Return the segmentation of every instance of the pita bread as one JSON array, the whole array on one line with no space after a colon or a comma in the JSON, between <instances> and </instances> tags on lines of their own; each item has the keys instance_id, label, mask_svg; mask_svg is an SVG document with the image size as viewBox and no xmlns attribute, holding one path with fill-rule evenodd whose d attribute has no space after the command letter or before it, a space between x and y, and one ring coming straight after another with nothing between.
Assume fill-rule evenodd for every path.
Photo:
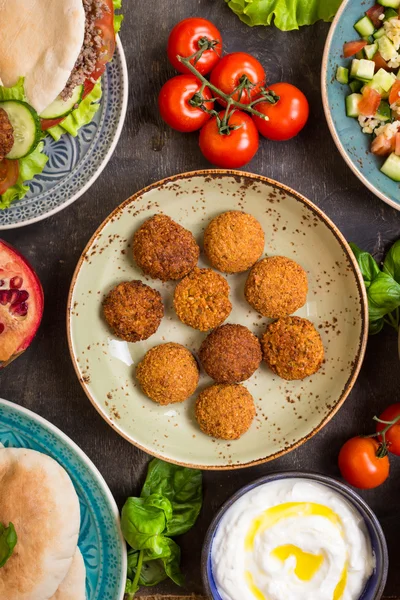
<instances>
[{"instance_id":1,"label":"pita bread","mask_svg":"<svg viewBox=\"0 0 400 600\"><path fill-rule=\"evenodd\" d=\"M11 557L0 571L0 600L49 600L55 593L69 571L76 551L80 526L80 514L79 501L71 480L66 472L58 463L48 456L32 450L5 448L0 451L0 522L7 525L10 521L14 524L18 538L17 544Z\"/></svg>"},{"instance_id":2,"label":"pita bread","mask_svg":"<svg viewBox=\"0 0 400 600\"><path fill-rule=\"evenodd\" d=\"M1 26L0 47L0 78L6 88L15 85L20 77L25 77L25 90L28 102L39 114L56 99L65 87L83 45L85 28L85 13L82 0L0 0L0 22Z\"/></svg>"},{"instance_id":3,"label":"pita bread","mask_svg":"<svg viewBox=\"0 0 400 600\"><path fill-rule=\"evenodd\" d=\"M79 548L77 548L73 561L66 577L51 600L86 600L85 584L86 582L86 571L83 558Z\"/></svg>"}]
</instances>

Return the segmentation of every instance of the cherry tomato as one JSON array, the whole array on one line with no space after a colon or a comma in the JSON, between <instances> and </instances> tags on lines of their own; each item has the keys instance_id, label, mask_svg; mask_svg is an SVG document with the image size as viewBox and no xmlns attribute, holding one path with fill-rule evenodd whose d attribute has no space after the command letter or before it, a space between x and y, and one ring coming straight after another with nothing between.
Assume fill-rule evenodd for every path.
<instances>
[{"instance_id":1,"label":"cherry tomato","mask_svg":"<svg viewBox=\"0 0 400 600\"><path fill-rule=\"evenodd\" d=\"M375 438L354 437L346 442L341 448L338 459L339 468L343 477L349 484L361 489L372 489L382 484L387 478L389 474L389 460L387 455L381 458L377 457L377 452L380 445Z\"/></svg>"},{"instance_id":2,"label":"cherry tomato","mask_svg":"<svg viewBox=\"0 0 400 600\"><path fill-rule=\"evenodd\" d=\"M174 77L165 83L160 92L158 103L161 116L166 123L172 128L182 132L190 132L200 129L210 117L208 113L197 107L192 106L189 102L199 91L201 87L201 82L192 74L184 74ZM210 99L212 95L209 89L204 88L202 95L205 100ZM208 102L204 105L210 110L214 107L212 102Z\"/></svg>"},{"instance_id":3,"label":"cherry tomato","mask_svg":"<svg viewBox=\"0 0 400 600\"><path fill-rule=\"evenodd\" d=\"M17 160L13 160L3 159L0 163L0 195L4 194L9 188L16 184L19 176L19 165Z\"/></svg>"},{"instance_id":4,"label":"cherry tomato","mask_svg":"<svg viewBox=\"0 0 400 600\"><path fill-rule=\"evenodd\" d=\"M376 29L382 27L383 23L383 21L379 18L383 13L384 15L385 10L384 6L383 6L379 4L376 4L368 10L366 11L366 15L369 17L373 24Z\"/></svg>"},{"instance_id":5,"label":"cherry tomato","mask_svg":"<svg viewBox=\"0 0 400 600\"><path fill-rule=\"evenodd\" d=\"M390 428L386 433L385 436L389 451L395 455L400 456L400 418L394 425L393 424ZM379 416L380 420L387 421L392 421L400 416L400 402L389 407ZM377 432L381 432L387 425L378 422L376 428Z\"/></svg>"},{"instance_id":6,"label":"cherry tomato","mask_svg":"<svg viewBox=\"0 0 400 600\"><path fill-rule=\"evenodd\" d=\"M170 33L167 46L167 52L169 60L173 67L180 73L188 73L190 72L183 64L178 61L177 56L188 57L197 52L200 48L201 40L205 39L218 42L213 49L205 50L200 58L195 64L197 70L204 75L208 74L215 66L218 62L222 52L222 38L218 29L208 20L201 18L188 18L177 23ZM194 64L194 59L192 59L190 64Z\"/></svg>"},{"instance_id":7,"label":"cherry tomato","mask_svg":"<svg viewBox=\"0 0 400 600\"><path fill-rule=\"evenodd\" d=\"M357 41L353 41L345 43L343 47L343 52L344 58L348 58L356 54L362 50L367 44L367 42L362 40L355 40Z\"/></svg>"},{"instance_id":8,"label":"cherry tomato","mask_svg":"<svg viewBox=\"0 0 400 600\"><path fill-rule=\"evenodd\" d=\"M231 130L229 134L221 134L219 131L216 117L211 118L202 128L200 132L199 144L201 151L207 160L217 166L225 168L235 168L242 167L252 159L258 149L259 143L259 138L257 129L248 114L241 111L235 111L230 115L229 122L229 126L239 126L239 129ZM225 111L219 113L220 120L224 118Z\"/></svg>"},{"instance_id":9,"label":"cherry tomato","mask_svg":"<svg viewBox=\"0 0 400 600\"><path fill-rule=\"evenodd\" d=\"M289 140L298 134L305 125L309 115L309 105L306 97L299 89L292 85L287 83L278 83L268 87L280 98L274 105L266 101L258 104L254 106L255 109L268 117L268 122L258 117L253 115L253 119L259 132L265 137L272 140L281 141Z\"/></svg>"},{"instance_id":10,"label":"cherry tomato","mask_svg":"<svg viewBox=\"0 0 400 600\"><path fill-rule=\"evenodd\" d=\"M363 91L362 98L358 104L358 109L361 115L371 117L375 115L379 107L381 100L381 95L377 91L370 87L366 86Z\"/></svg>"},{"instance_id":11,"label":"cherry tomato","mask_svg":"<svg viewBox=\"0 0 400 600\"><path fill-rule=\"evenodd\" d=\"M259 94L260 88L264 85L266 76L264 69L259 61L249 54L242 52L236 52L224 56L215 67L211 73L210 82L226 94L230 95L240 83L243 76L246 76L252 85L249 89L245 89L232 95L233 99L237 100L244 104L248 103ZM222 98L218 101L225 107L226 103Z\"/></svg>"}]
</instances>

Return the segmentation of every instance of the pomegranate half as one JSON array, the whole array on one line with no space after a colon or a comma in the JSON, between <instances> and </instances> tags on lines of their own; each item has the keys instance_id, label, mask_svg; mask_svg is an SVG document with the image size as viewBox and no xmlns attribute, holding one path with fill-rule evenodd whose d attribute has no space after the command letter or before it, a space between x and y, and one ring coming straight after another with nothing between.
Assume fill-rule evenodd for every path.
<instances>
[{"instance_id":1,"label":"pomegranate half","mask_svg":"<svg viewBox=\"0 0 400 600\"><path fill-rule=\"evenodd\" d=\"M32 341L39 327L43 313L44 299L42 287L38 277L25 258L16 250L4 241L0 239L0 368L4 367L26 350Z\"/></svg>"}]
</instances>

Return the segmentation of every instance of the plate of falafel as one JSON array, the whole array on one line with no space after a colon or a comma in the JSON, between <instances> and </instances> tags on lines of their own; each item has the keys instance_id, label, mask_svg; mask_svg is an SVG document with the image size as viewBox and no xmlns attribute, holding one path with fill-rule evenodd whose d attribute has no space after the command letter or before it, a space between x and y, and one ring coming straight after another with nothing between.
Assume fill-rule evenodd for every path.
<instances>
[{"instance_id":1,"label":"plate of falafel","mask_svg":"<svg viewBox=\"0 0 400 600\"><path fill-rule=\"evenodd\" d=\"M262 176L233 171L210 170L177 175L147 187L124 202L106 219L92 237L79 260L70 289L67 312L68 339L73 364L84 391L99 413L119 434L143 450L165 460L201 469L229 469L249 466L271 460L299 446L320 430L339 409L354 385L365 353L368 323L367 303L361 274L346 241L331 221L312 203L290 188Z\"/></svg>"}]
</instances>

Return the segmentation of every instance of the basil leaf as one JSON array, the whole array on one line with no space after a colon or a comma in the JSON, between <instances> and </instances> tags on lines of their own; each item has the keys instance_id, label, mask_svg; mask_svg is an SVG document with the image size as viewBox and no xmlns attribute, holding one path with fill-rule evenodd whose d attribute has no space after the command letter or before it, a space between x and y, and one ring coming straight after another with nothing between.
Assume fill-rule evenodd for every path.
<instances>
[{"instance_id":1,"label":"basil leaf","mask_svg":"<svg viewBox=\"0 0 400 600\"><path fill-rule=\"evenodd\" d=\"M7 528L0 522L0 568L4 566L13 553L13 551L17 543L18 538L13 524L10 522Z\"/></svg>"},{"instance_id":2,"label":"basil leaf","mask_svg":"<svg viewBox=\"0 0 400 600\"><path fill-rule=\"evenodd\" d=\"M177 543L171 539L163 536L159 543L162 548L162 552L161 555L156 555L150 551L146 551L145 560L151 560L152 558L161 560L164 566L165 571L168 577L178 585L181 586L184 584L184 578L180 570L180 564L181 550Z\"/></svg>"},{"instance_id":3,"label":"basil leaf","mask_svg":"<svg viewBox=\"0 0 400 600\"><path fill-rule=\"evenodd\" d=\"M372 282L381 272L377 263L370 253L361 250L358 246L353 243L350 243L350 246L356 258L363 277L365 284L367 290Z\"/></svg>"},{"instance_id":4,"label":"basil leaf","mask_svg":"<svg viewBox=\"0 0 400 600\"><path fill-rule=\"evenodd\" d=\"M368 289L369 309L369 316L371 322L376 321L395 310L400 304L400 285L391 276L386 273L380 272L376 278L372 282Z\"/></svg>"},{"instance_id":5,"label":"basil leaf","mask_svg":"<svg viewBox=\"0 0 400 600\"><path fill-rule=\"evenodd\" d=\"M150 463L146 480L141 493L141 497L147 497L156 493L164 496L170 501L172 508L172 517L168 519L165 534L172 537L186 532L193 526L196 521L202 506L202 474L200 470L191 469L164 462L154 458Z\"/></svg>"},{"instance_id":6,"label":"basil leaf","mask_svg":"<svg viewBox=\"0 0 400 600\"><path fill-rule=\"evenodd\" d=\"M370 321L369 326L369 335L375 335L379 333L382 329L384 325L384 321L382 317L381 319L380 319L376 321Z\"/></svg>"},{"instance_id":7,"label":"basil leaf","mask_svg":"<svg viewBox=\"0 0 400 600\"><path fill-rule=\"evenodd\" d=\"M391 276L396 282L400 284L400 239L393 244L386 257L383 264L383 271Z\"/></svg>"},{"instance_id":8,"label":"basil leaf","mask_svg":"<svg viewBox=\"0 0 400 600\"><path fill-rule=\"evenodd\" d=\"M139 558L139 551L135 550L130 550L128 553L128 580L131 580L129 592L127 590L126 593L135 593L140 586L145 586L147 587L156 585L165 580L168 576L164 567L163 561L158 558L154 559L148 551L145 551L144 558L137 588L135 591L131 587L135 576Z\"/></svg>"},{"instance_id":9,"label":"basil leaf","mask_svg":"<svg viewBox=\"0 0 400 600\"><path fill-rule=\"evenodd\" d=\"M121 517L121 526L124 537L131 547L137 550L146 549L150 549L154 550L156 554L161 554L162 550L159 541L167 523L165 513L162 508L153 505L154 498L147 499L129 497L122 510Z\"/></svg>"}]
</instances>

